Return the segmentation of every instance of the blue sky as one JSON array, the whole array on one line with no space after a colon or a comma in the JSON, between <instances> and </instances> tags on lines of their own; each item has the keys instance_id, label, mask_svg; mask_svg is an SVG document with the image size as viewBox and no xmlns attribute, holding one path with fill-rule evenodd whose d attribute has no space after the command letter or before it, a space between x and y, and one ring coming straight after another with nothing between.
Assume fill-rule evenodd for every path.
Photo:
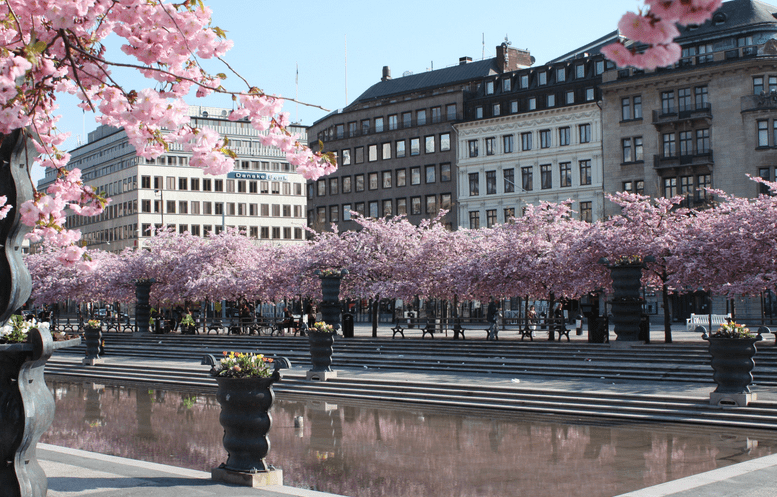
<instances>
[{"instance_id":1,"label":"blue sky","mask_svg":"<svg viewBox=\"0 0 777 497\"><path fill-rule=\"evenodd\" d=\"M394 78L406 71L416 73L457 64L460 56L469 56L476 60L493 57L497 45L504 41L506 35L515 47L529 50L539 65L614 30L621 15L628 10L636 10L642 2L606 0L560 0L500 2L487 5L474 2L442 2L399 0L388 2L341 1L328 4L306 1L272 3L260 0L210 0L207 4L214 10L214 24L225 30L236 46L224 57L249 82L269 93L293 98L297 92L295 84L296 68L299 67L298 99L332 110L346 106L346 73L348 103L380 79L383 66L390 66ZM96 127L92 116L76 108L74 99L63 97L59 99L61 118L59 129L72 133L64 148L72 149ZM323 110L287 103L285 108L294 120L308 125L327 114ZM204 105L232 107L230 98L215 96L199 100L192 96L188 103ZM131 73L117 73L126 86L138 90L147 86L146 80ZM227 89L242 90L246 87L237 77L231 76L224 82ZM122 56L115 41L108 45L110 57ZM228 72L222 65L207 64L211 72ZM42 178L42 171L37 167L33 179Z\"/></svg>"}]
</instances>

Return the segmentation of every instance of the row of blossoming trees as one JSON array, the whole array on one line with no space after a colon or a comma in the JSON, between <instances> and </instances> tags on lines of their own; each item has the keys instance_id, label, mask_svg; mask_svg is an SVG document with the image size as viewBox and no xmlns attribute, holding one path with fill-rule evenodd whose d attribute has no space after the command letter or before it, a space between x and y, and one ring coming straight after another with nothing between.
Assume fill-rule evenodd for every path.
<instances>
[{"instance_id":1,"label":"row of blossoming trees","mask_svg":"<svg viewBox=\"0 0 777 497\"><path fill-rule=\"evenodd\" d=\"M720 295L756 294L775 287L777 251L777 199L768 195L746 200L717 192L719 202L705 210L690 210L680 207L681 199L657 199L622 193L610 199L622 206L621 214L593 224L579 221L570 203L529 205L524 216L494 228L449 230L433 220L414 227L402 217L386 219L356 218L362 229L357 231L317 233L309 243L294 245L257 244L234 231L203 237L163 232L148 240L143 250L128 249L118 255L94 250L91 255L98 268L91 271L59 264L55 247L26 257L33 279L33 297L37 303L51 303L65 300L133 302L135 278L156 278L150 299L158 305L187 301L237 300L241 299L270 301L299 296L316 298L321 292L315 269L346 268L351 272L343 283L342 297L485 299L489 297L527 296L537 299L576 298L610 286L609 272L598 260L637 255L656 257L644 275L644 283L664 291L664 295L704 290Z\"/></svg>"}]
</instances>

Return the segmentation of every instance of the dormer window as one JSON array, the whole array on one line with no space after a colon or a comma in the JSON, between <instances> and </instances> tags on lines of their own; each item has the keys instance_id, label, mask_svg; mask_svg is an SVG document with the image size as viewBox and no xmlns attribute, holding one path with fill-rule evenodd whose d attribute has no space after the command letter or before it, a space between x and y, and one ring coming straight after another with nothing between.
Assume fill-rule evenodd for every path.
<instances>
[{"instance_id":1,"label":"dormer window","mask_svg":"<svg viewBox=\"0 0 777 497\"><path fill-rule=\"evenodd\" d=\"M722 12L717 12L713 17L712 22L714 26L718 26L723 24L726 22L727 18L726 14Z\"/></svg>"},{"instance_id":2,"label":"dormer window","mask_svg":"<svg viewBox=\"0 0 777 497\"><path fill-rule=\"evenodd\" d=\"M492 95L494 92L494 81L490 81L486 82L486 95Z\"/></svg>"},{"instance_id":3,"label":"dormer window","mask_svg":"<svg viewBox=\"0 0 777 497\"><path fill-rule=\"evenodd\" d=\"M502 90L503 92L507 92L511 91L511 81L510 77L502 80Z\"/></svg>"},{"instance_id":4,"label":"dormer window","mask_svg":"<svg viewBox=\"0 0 777 497\"><path fill-rule=\"evenodd\" d=\"M547 73L543 71L538 74L539 80L539 85L546 85L547 83Z\"/></svg>"}]
</instances>

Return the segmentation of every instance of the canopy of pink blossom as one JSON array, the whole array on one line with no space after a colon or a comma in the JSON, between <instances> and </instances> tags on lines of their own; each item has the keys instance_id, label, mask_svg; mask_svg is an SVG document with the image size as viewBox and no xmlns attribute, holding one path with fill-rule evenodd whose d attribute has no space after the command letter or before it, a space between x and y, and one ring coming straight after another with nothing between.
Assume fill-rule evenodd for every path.
<instances>
[{"instance_id":1,"label":"canopy of pink blossom","mask_svg":"<svg viewBox=\"0 0 777 497\"><path fill-rule=\"evenodd\" d=\"M414 226L402 217L370 220L353 214L361 229L357 231L315 233L305 244L289 245L258 244L234 230L203 238L161 230L138 250L128 249L118 255L96 251L92 254L97 270L63 266L56 261L61 247L52 247L26 258L33 279L33 298L41 304L69 299L130 302L134 300L134 279L156 278L151 294L154 304L189 301L249 299L270 301L297 296L319 298L320 281L313 271L328 269L349 269L343 280L341 297L379 297L409 299L415 296L445 299L481 299L516 296L577 298L593 291L610 289L610 273L599 261L601 257L653 256L643 283L679 293L706 290L722 295L753 294L776 287L777 279L777 198L765 194L755 199L743 199L712 191L720 201L701 211L682 208L682 198L655 199L633 194L619 194L609 199L621 206L621 214L593 224L579 221L571 203L528 205L524 216L490 229L448 231L437 219Z\"/></svg>"}]
</instances>

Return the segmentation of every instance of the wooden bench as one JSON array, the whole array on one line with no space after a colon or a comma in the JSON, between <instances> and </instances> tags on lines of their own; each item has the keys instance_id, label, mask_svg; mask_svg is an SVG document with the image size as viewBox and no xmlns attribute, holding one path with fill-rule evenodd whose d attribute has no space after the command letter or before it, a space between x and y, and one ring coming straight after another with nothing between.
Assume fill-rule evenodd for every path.
<instances>
[{"instance_id":1,"label":"wooden bench","mask_svg":"<svg viewBox=\"0 0 777 497\"><path fill-rule=\"evenodd\" d=\"M705 314L698 314L692 313L690 318L687 318L686 323L686 327L687 331L694 331L697 326L715 327L727 323L731 318L730 314L721 315L711 314L713 315ZM713 330L707 330L711 332Z\"/></svg>"},{"instance_id":2,"label":"wooden bench","mask_svg":"<svg viewBox=\"0 0 777 497\"><path fill-rule=\"evenodd\" d=\"M569 334L571 330L566 327L566 322L564 318L537 318L532 321L525 317L523 318L507 318L503 319L503 324L511 324L519 326L518 332L521 334L521 340L527 337L533 342L533 333L543 326L550 331L556 332L560 342L562 336L566 336L567 340L571 341Z\"/></svg>"},{"instance_id":3,"label":"wooden bench","mask_svg":"<svg viewBox=\"0 0 777 497\"><path fill-rule=\"evenodd\" d=\"M437 326L443 323L435 321L442 321L430 318L401 318L396 321L395 326L391 328L393 333L392 338L395 338L398 333L405 339L404 330L416 328L422 332L422 338L429 334L431 338L434 338L434 334L437 330ZM403 321L405 323L404 328L402 325Z\"/></svg>"},{"instance_id":4,"label":"wooden bench","mask_svg":"<svg viewBox=\"0 0 777 497\"><path fill-rule=\"evenodd\" d=\"M458 335L460 334L462 339L466 338L464 333L468 329L473 329L474 326L480 327L485 326L484 330L486 333L486 338L488 339L492 324L488 322L485 318L474 318L456 317L449 320L453 322L454 339L458 339ZM498 321L494 337L494 339L498 339L497 335L498 333Z\"/></svg>"}]
</instances>

